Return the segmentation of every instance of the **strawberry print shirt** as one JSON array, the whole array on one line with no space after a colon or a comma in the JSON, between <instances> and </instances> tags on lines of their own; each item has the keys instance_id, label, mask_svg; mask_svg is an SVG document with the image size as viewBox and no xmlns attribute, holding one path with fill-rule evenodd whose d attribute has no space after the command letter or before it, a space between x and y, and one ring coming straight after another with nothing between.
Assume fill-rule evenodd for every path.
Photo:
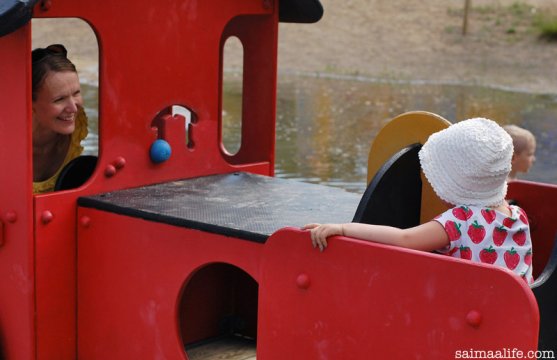
<instances>
[{"instance_id":1,"label":"strawberry print shirt","mask_svg":"<svg viewBox=\"0 0 557 360\"><path fill-rule=\"evenodd\" d=\"M461 258L484 263L492 264L506 268L525 279L529 285L533 282L532 273L532 246L528 221L526 214L522 209L514 205L510 205L511 216L486 207L470 206L458 206L448 210L434 219L442 225L449 236L450 244L445 248L437 251L453 257Z\"/></svg>"}]
</instances>

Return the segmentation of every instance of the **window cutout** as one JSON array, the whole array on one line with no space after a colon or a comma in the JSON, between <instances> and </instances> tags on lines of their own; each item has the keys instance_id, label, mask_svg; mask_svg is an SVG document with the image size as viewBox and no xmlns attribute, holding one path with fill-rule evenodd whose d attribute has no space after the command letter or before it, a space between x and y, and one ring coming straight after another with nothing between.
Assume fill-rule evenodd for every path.
<instances>
[{"instance_id":1,"label":"window cutout","mask_svg":"<svg viewBox=\"0 0 557 360\"><path fill-rule=\"evenodd\" d=\"M240 149L242 141L242 118L243 96L243 65L244 51L243 46L239 38L232 36L227 39L224 45L223 52L222 97L221 132L222 145L226 153L230 155L236 154Z\"/></svg>"},{"instance_id":2,"label":"window cutout","mask_svg":"<svg viewBox=\"0 0 557 360\"><path fill-rule=\"evenodd\" d=\"M87 128L87 135L80 143L83 148L81 155L87 158L85 162L89 168L97 163L92 158L97 158L99 151L98 130L99 126L98 111L98 100L99 88L98 83L99 65L99 50L97 38L92 28L85 21L75 18L68 18L40 19L32 19L32 49L45 48L53 44L61 44L66 48L68 59L75 65L78 74L86 119L82 116L76 117L76 131L79 131L81 125ZM75 181L66 179L64 183L71 183L73 187L61 187L60 190L77 187L88 180L88 176ZM64 176L72 176L73 171L63 171Z\"/></svg>"},{"instance_id":3,"label":"window cutout","mask_svg":"<svg viewBox=\"0 0 557 360\"><path fill-rule=\"evenodd\" d=\"M186 146L191 149L194 147L194 144L192 136L192 123L196 120L192 112L188 109L182 106L178 105L173 105L171 108L171 112L172 116L180 115L184 116L185 120L186 142Z\"/></svg>"}]
</instances>

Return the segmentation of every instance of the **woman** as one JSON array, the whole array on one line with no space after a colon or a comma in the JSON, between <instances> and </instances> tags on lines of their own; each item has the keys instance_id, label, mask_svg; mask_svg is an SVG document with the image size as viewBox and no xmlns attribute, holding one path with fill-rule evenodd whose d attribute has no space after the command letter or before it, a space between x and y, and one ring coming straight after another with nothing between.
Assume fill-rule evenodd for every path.
<instances>
[{"instance_id":1,"label":"woman","mask_svg":"<svg viewBox=\"0 0 557 360\"><path fill-rule=\"evenodd\" d=\"M40 193L53 191L57 179L64 166L82 153L83 149L80 143L87 135L87 119L83 109L83 102L77 70L73 63L67 58L67 51L63 45L56 44L33 50L32 55L32 94L33 146L33 193Z\"/></svg>"}]
</instances>

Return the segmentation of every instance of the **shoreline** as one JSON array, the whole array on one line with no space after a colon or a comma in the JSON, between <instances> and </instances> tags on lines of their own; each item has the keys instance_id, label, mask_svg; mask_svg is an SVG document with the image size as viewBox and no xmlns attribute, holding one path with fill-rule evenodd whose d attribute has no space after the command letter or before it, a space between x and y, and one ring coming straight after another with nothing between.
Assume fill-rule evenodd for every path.
<instances>
[{"instance_id":1,"label":"shoreline","mask_svg":"<svg viewBox=\"0 0 557 360\"><path fill-rule=\"evenodd\" d=\"M436 80L414 79L396 79L382 78L363 75L356 75L318 72L294 70L286 69L282 70L278 70L278 81L280 84L280 75L288 76L314 78L321 78L335 80L350 81L365 82L379 84L412 85L434 85L451 86L474 87L479 87L489 89L516 93L520 93L544 96L553 96L557 97L557 85L555 90L547 89L550 88L545 86L535 89L523 88L516 86L512 86L496 84L480 84L472 82L468 82L461 80Z\"/></svg>"}]
</instances>

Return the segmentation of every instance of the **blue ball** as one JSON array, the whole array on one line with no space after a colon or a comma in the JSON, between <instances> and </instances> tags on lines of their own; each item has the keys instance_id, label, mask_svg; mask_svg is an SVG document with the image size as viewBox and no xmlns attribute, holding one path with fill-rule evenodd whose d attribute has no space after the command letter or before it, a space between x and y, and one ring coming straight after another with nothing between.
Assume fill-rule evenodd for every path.
<instances>
[{"instance_id":1,"label":"blue ball","mask_svg":"<svg viewBox=\"0 0 557 360\"><path fill-rule=\"evenodd\" d=\"M161 163L169 159L171 155L171 148L170 144L166 141L161 139L157 139L157 140L153 142L150 148L150 157L152 162L157 163Z\"/></svg>"}]
</instances>

